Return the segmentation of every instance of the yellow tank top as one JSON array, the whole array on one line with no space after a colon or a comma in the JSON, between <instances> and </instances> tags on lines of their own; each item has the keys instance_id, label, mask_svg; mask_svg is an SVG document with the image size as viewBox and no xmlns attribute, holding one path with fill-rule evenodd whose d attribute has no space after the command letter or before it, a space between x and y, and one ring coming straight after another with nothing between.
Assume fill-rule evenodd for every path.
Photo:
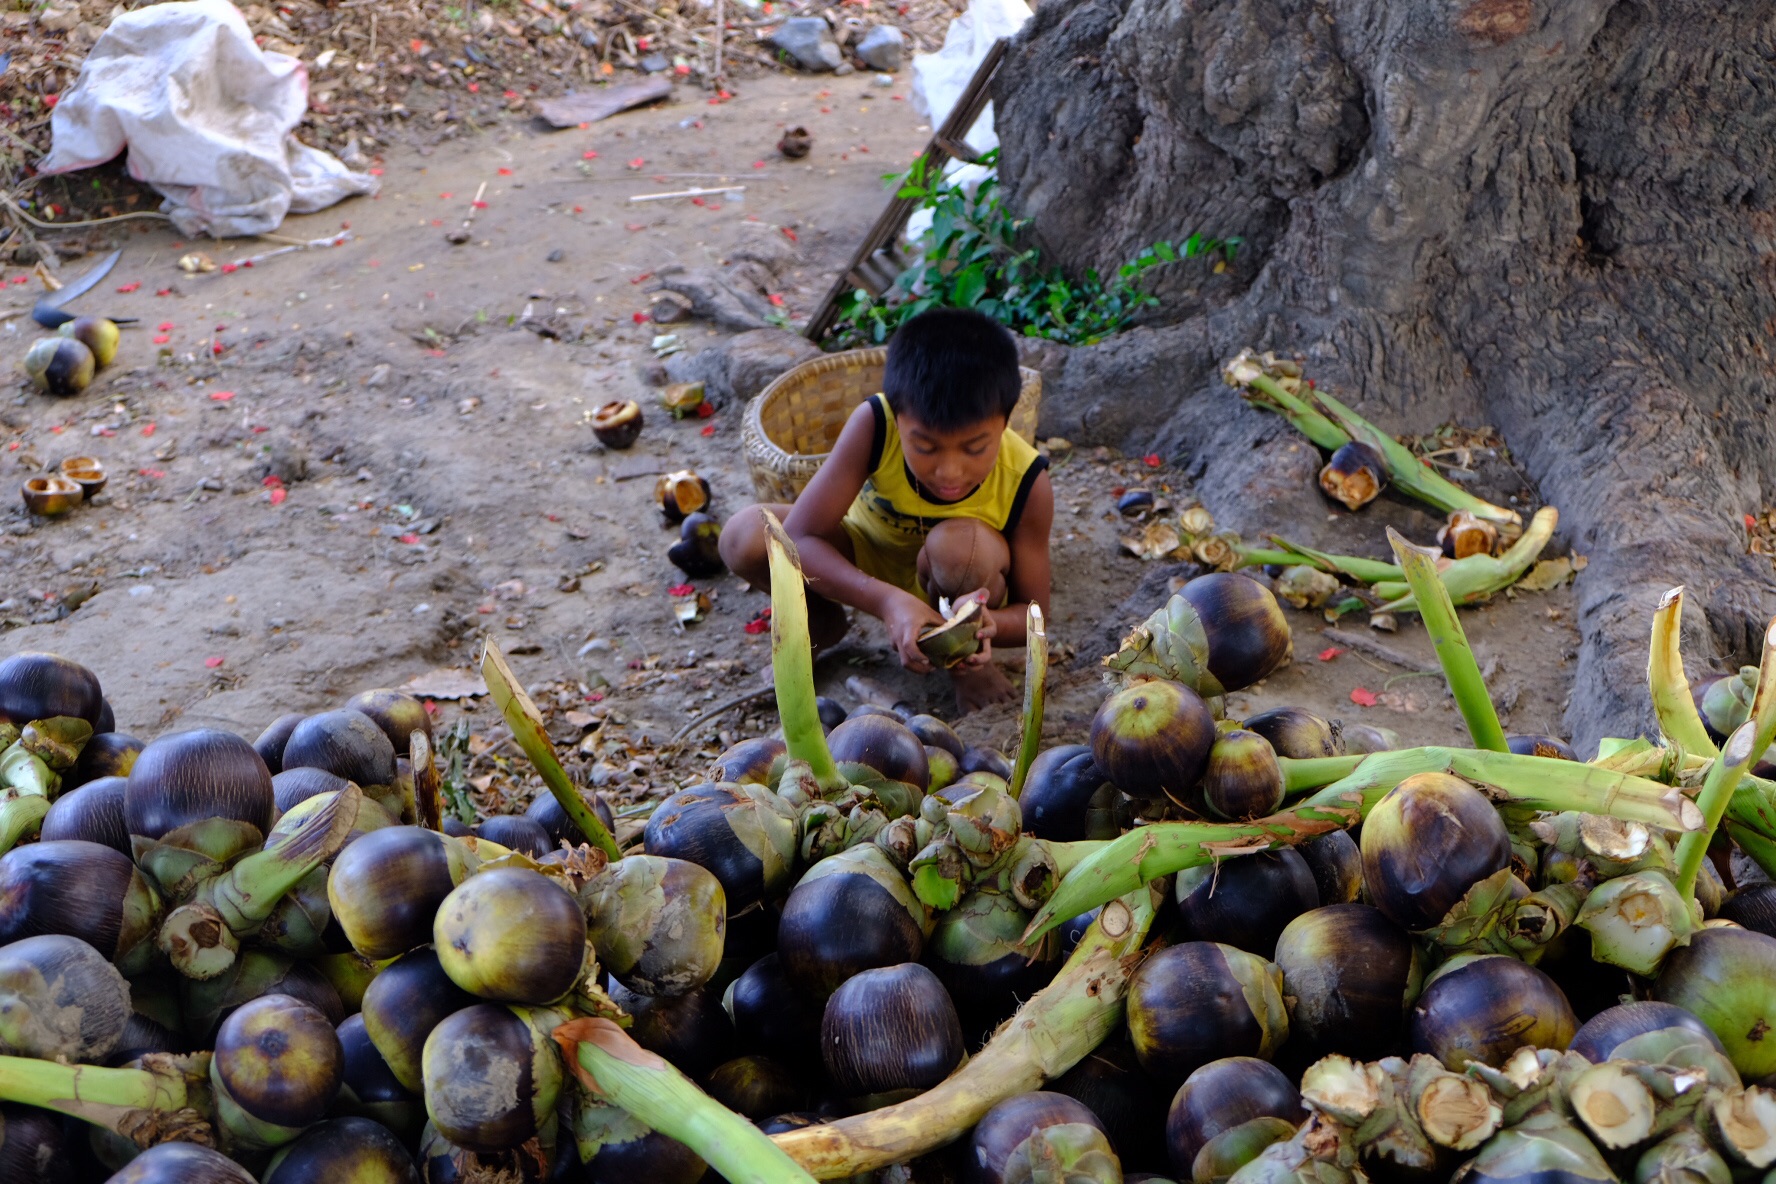
<instances>
[{"instance_id":1,"label":"yellow tank top","mask_svg":"<svg viewBox=\"0 0 1776 1184\"><path fill-rule=\"evenodd\" d=\"M1048 462L1032 445L1008 427L1003 434L997 461L985 480L966 496L954 502L935 501L926 496L906 462L894 415L880 392L869 399L875 422L870 474L842 522L854 546L858 567L868 574L919 595L916 560L930 530L941 520L963 517L975 518L1008 536L1015 530L1031 489Z\"/></svg>"}]
</instances>

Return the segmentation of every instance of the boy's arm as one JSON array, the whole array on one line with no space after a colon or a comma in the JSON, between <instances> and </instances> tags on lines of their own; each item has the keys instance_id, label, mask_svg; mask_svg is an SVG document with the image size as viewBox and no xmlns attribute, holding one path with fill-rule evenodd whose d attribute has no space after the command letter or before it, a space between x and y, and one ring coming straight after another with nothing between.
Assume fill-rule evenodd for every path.
<instances>
[{"instance_id":1,"label":"boy's arm","mask_svg":"<svg viewBox=\"0 0 1776 1184\"><path fill-rule=\"evenodd\" d=\"M832 450L795 503L784 527L797 545L811 590L822 596L859 609L884 621L904 666L919 672L930 672L931 665L916 645L917 633L927 625L941 623L941 615L917 596L867 575L847 559L842 521L869 474L874 432L874 414L866 402L851 414Z\"/></svg>"},{"instance_id":2,"label":"boy's arm","mask_svg":"<svg viewBox=\"0 0 1776 1184\"><path fill-rule=\"evenodd\" d=\"M1054 515L1054 497L1049 472L1043 471L1031 486L1022 515L1008 541L1011 553L1011 564L1008 580L1008 604L1004 607L990 611L994 623L993 644L1000 646L1022 646L1026 643L1027 607L1032 602L1039 604L1046 615L1049 609L1051 582L1050 534Z\"/></svg>"}]
</instances>

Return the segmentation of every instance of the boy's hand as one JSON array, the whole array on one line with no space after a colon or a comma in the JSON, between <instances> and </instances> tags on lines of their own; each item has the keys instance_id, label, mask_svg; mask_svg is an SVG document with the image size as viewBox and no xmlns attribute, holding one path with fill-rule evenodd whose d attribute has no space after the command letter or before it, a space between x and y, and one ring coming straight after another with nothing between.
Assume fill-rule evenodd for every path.
<instances>
[{"instance_id":1,"label":"boy's hand","mask_svg":"<svg viewBox=\"0 0 1776 1184\"><path fill-rule=\"evenodd\" d=\"M918 636L926 627L942 623L943 619L934 608L911 594L903 594L892 601L882 618L895 648L904 667L917 673L931 673L934 667L918 646Z\"/></svg>"},{"instance_id":2,"label":"boy's hand","mask_svg":"<svg viewBox=\"0 0 1776 1184\"><path fill-rule=\"evenodd\" d=\"M962 598L952 607L958 607L972 599L981 602L980 621L975 637L980 644L978 651L962 660L961 665L972 666L984 666L991 661L991 639L997 635L997 621L991 609L987 607L988 593L986 589L980 589Z\"/></svg>"}]
</instances>

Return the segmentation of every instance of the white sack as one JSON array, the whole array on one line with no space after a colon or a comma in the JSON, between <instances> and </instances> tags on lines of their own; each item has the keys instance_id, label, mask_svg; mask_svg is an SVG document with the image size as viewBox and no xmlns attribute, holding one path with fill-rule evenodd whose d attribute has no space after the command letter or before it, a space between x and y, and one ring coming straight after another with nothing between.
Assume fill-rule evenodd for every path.
<instances>
[{"instance_id":1,"label":"white sack","mask_svg":"<svg viewBox=\"0 0 1776 1184\"><path fill-rule=\"evenodd\" d=\"M127 172L165 195L162 208L185 235L244 236L276 230L288 212L309 213L377 188L375 177L350 171L332 154L301 144L291 133L307 109L307 68L296 58L260 50L238 9L226 0L189 0L151 6L120 15L93 46L74 86L65 93L52 114L53 147L41 171L59 173L99 165L128 148Z\"/></svg>"}]
</instances>

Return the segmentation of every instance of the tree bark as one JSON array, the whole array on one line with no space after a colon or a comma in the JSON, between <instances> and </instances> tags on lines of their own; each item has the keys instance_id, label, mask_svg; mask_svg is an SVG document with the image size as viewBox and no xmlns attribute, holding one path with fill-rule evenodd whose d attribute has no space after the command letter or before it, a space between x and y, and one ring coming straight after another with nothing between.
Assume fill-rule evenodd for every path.
<instances>
[{"instance_id":1,"label":"tree bark","mask_svg":"<svg viewBox=\"0 0 1776 1184\"><path fill-rule=\"evenodd\" d=\"M1246 238L1238 265L1220 277L1191 262L1170 267L1153 322L1095 347L1045 350L1044 432L1177 457L1217 518L1244 530L1303 528L1301 509L1317 460L1280 420L1247 407L1218 378L1218 362L1246 346L1304 356L1310 373L1392 432L1424 431L1446 421L1494 425L1564 522L1560 539L1591 559L1576 585L1583 642L1566 726L1580 745L1653 727L1644 681L1646 638L1658 593L1680 582L1692 590L1686 652L1696 668L1752 661L1776 603L1770 560L1745 554L1743 516L1767 506L1776 464L1771 428L1776 287L1776 6L1756 0L1046 0L1001 67L995 92L1003 184L1048 258L1072 270L1113 267L1150 242L1201 233Z\"/></svg>"}]
</instances>

